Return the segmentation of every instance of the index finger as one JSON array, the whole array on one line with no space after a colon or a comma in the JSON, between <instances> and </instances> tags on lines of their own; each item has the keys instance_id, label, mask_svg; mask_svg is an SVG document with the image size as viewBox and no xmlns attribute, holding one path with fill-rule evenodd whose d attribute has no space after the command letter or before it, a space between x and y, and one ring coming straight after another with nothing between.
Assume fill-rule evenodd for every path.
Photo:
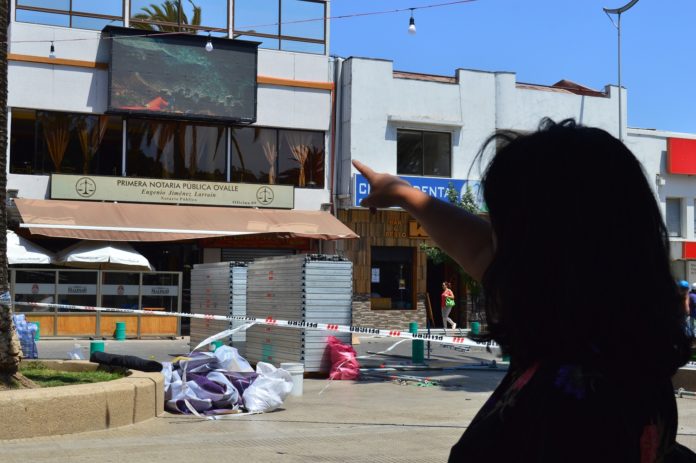
<instances>
[{"instance_id":1,"label":"index finger","mask_svg":"<svg viewBox=\"0 0 696 463\"><path fill-rule=\"evenodd\" d=\"M356 160L353 160L352 163L354 167L370 181L373 176L374 176L375 172L375 171L366 165Z\"/></svg>"}]
</instances>

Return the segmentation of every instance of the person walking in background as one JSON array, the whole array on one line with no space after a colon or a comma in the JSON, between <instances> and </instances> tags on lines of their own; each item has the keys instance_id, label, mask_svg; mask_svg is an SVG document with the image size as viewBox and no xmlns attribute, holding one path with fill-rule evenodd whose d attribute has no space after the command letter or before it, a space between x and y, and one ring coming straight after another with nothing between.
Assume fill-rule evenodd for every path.
<instances>
[{"instance_id":1,"label":"person walking in background","mask_svg":"<svg viewBox=\"0 0 696 463\"><path fill-rule=\"evenodd\" d=\"M690 305L691 307L690 286L687 280L681 280L676 283L678 284L680 296L682 299L682 306L684 311L686 323L686 331L690 337L693 337L693 329L692 331L690 316L691 312Z\"/></svg>"},{"instance_id":2,"label":"person walking in background","mask_svg":"<svg viewBox=\"0 0 696 463\"><path fill-rule=\"evenodd\" d=\"M486 219L423 193L398 176L376 172L355 160L352 164L368 179L372 191L360 204L371 209L399 206L411 214L442 250L458 262L466 273L482 283L486 305L487 338L496 341L511 360L507 374L452 449L449 462L618 462L665 463L696 460L696 455L676 442L678 416L671 376L690 358L691 340L686 332L685 302L671 273L667 230L653 191L638 160L623 143L601 129L579 126L570 119L557 124L547 119L535 133L498 132L485 143L477 158L493 153L482 177L483 198L489 212ZM629 297L616 286L619 281L629 281L641 290L638 297ZM591 290L578 291L577 282L591 277Z\"/></svg>"},{"instance_id":3,"label":"person walking in background","mask_svg":"<svg viewBox=\"0 0 696 463\"><path fill-rule=\"evenodd\" d=\"M690 333L692 337L696 337L696 283L693 283L691 289L689 293L689 323Z\"/></svg>"},{"instance_id":4,"label":"person walking in background","mask_svg":"<svg viewBox=\"0 0 696 463\"><path fill-rule=\"evenodd\" d=\"M443 291L441 295L441 309L443 324L443 328L446 335L447 333L447 323L450 323L452 330L456 329L457 325L449 316L455 304L454 294L452 290L449 282L443 282L442 287Z\"/></svg>"}]
</instances>

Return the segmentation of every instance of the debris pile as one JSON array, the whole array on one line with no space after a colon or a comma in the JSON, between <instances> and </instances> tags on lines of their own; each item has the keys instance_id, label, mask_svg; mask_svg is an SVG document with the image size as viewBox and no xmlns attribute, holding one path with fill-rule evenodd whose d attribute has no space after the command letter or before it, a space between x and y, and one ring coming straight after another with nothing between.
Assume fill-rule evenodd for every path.
<instances>
[{"instance_id":1,"label":"debris pile","mask_svg":"<svg viewBox=\"0 0 696 463\"><path fill-rule=\"evenodd\" d=\"M35 340L36 338L37 324L26 321L25 314L13 314L13 321L17 334L19 338L22 351L24 358L29 359L34 359L38 358L38 351Z\"/></svg>"},{"instance_id":2,"label":"debris pile","mask_svg":"<svg viewBox=\"0 0 696 463\"><path fill-rule=\"evenodd\" d=\"M164 362L162 371L165 382L165 410L174 413L201 415L212 415L247 412L257 413L270 411L280 407L292 389L293 383L290 373L263 362L258 362L255 372L235 348L228 346L221 346L213 352L193 352L189 356L177 358L175 362Z\"/></svg>"}]
</instances>

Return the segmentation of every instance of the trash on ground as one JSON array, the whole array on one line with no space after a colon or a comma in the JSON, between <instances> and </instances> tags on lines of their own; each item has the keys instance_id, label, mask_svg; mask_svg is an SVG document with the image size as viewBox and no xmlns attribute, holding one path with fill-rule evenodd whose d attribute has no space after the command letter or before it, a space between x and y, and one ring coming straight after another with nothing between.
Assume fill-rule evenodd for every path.
<instances>
[{"instance_id":1,"label":"trash on ground","mask_svg":"<svg viewBox=\"0 0 696 463\"><path fill-rule=\"evenodd\" d=\"M235 348L223 345L214 352L193 352L186 357L179 357L175 363L165 362L162 371L165 383L165 410L174 413L202 415L212 415L240 413L245 410L249 412L266 412L280 407L292 388L292 379L290 373L263 362L258 363L255 372Z\"/></svg>"},{"instance_id":2,"label":"trash on ground","mask_svg":"<svg viewBox=\"0 0 696 463\"><path fill-rule=\"evenodd\" d=\"M38 351L35 340L36 338L37 324L26 321L25 314L13 314L13 321L17 334L19 338L22 351L25 359L34 359L38 358Z\"/></svg>"},{"instance_id":3,"label":"trash on ground","mask_svg":"<svg viewBox=\"0 0 696 463\"><path fill-rule=\"evenodd\" d=\"M403 375L393 375L383 374L376 372L361 372L361 378L371 380L380 379L384 381L390 381L396 384L405 386L408 385L414 385L420 387L431 387L440 386L439 382L428 377L422 377Z\"/></svg>"},{"instance_id":4,"label":"trash on ground","mask_svg":"<svg viewBox=\"0 0 696 463\"><path fill-rule=\"evenodd\" d=\"M85 358L83 353L82 352L82 345L75 343L72 350L68 351L68 356L70 360L84 360Z\"/></svg>"},{"instance_id":5,"label":"trash on ground","mask_svg":"<svg viewBox=\"0 0 696 463\"><path fill-rule=\"evenodd\" d=\"M98 351L94 351L90 356L90 362L108 366L147 372L161 372L163 368L162 364L153 360L148 360L135 356L112 354Z\"/></svg>"},{"instance_id":6,"label":"trash on ground","mask_svg":"<svg viewBox=\"0 0 696 463\"><path fill-rule=\"evenodd\" d=\"M257 379L243 392L243 400L245 408L250 412L270 411L280 407L287 396L292 391L293 385L293 381L290 373L282 369L276 369L273 365L258 361L256 369Z\"/></svg>"},{"instance_id":7,"label":"trash on ground","mask_svg":"<svg viewBox=\"0 0 696 463\"><path fill-rule=\"evenodd\" d=\"M358 378L360 374L360 367L356 353L352 346L342 342L332 335L327 338L327 347L330 352L332 366L330 372L329 379L334 380L353 380Z\"/></svg>"}]
</instances>

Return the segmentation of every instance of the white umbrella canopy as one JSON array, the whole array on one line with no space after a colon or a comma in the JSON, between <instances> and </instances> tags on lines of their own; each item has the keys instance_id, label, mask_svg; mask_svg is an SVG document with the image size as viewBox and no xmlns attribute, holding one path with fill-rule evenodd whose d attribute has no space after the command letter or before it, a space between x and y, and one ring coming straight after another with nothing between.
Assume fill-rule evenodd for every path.
<instances>
[{"instance_id":1,"label":"white umbrella canopy","mask_svg":"<svg viewBox=\"0 0 696 463\"><path fill-rule=\"evenodd\" d=\"M8 230L6 235L7 239L7 252L8 264L12 265L16 264L45 265L53 263L54 256L53 253L29 241L10 230Z\"/></svg>"},{"instance_id":2,"label":"white umbrella canopy","mask_svg":"<svg viewBox=\"0 0 696 463\"><path fill-rule=\"evenodd\" d=\"M114 269L152 271L154 269L146 258L135 250L127 242L81 241L63 250L56 254L54 262L58 265L62 265L81 268Z\"/></svg>"}]
</instances>

